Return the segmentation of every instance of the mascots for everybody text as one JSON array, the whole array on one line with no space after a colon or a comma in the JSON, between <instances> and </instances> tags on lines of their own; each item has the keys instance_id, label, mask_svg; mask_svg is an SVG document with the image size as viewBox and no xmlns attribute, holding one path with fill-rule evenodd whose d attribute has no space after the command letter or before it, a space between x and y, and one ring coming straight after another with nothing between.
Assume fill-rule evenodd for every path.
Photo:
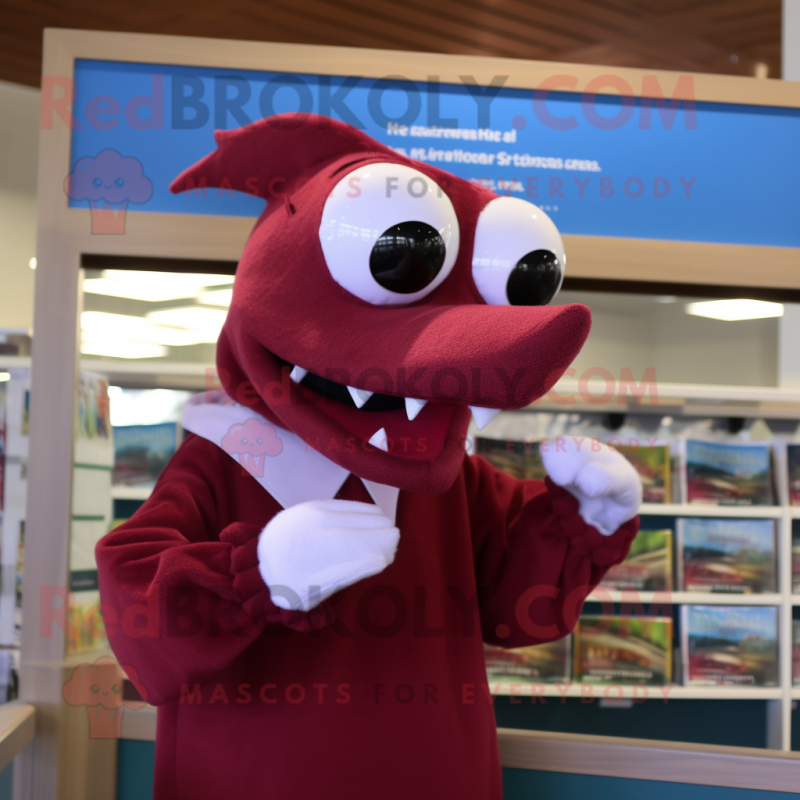
<instances>
[{"instance_id":1,"label":"mascots for everybody text","mask_svg":"<svg viewBox=\"0 0 800 800\"><path fill-rule=\"evenodd\" d=\"M209 392L186 405L186 438L140 511L100 541L97 550L103 604L130 623L111 626L110 642L121 663L134 666L158 711L155 800L245 800L502 798L501 776L492 703L487 694L482 642L513 648L555 639L571 631L585 598L610 566L624 558L638 527L639 479L624 457L595 441L566 439L542 448L547 481L517 481L464 451L469 419L483 427L499 409L521 408L546 393L577 355L590 330L590 313L583 305L548 306L562 284L565 256L558 230L541 209L398 154L348 125L311 115L280 115L216 137L219 148L176 179L173 192L204 185L247 192L269 200L240 257L228 319L218 340L217 365L224 391Z\"/></svg>"}]
</instances>

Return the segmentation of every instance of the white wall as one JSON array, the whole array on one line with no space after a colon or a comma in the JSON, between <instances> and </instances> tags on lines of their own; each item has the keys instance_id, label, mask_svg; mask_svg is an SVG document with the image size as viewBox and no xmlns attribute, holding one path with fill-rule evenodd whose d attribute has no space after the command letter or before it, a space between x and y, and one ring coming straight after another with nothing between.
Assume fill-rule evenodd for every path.
<instances>
[{"instance_id":1,"label":"white wall","mask_svg":"<svg viewBox=\"0 0 800 800\"><path fill-rule=\"evenodd\" d=\"M36 230L36 196L39 118L39 90L0 81L0 329L30 329L33 322L34 273L29 267L29 261L35 254Z\"/></svg>"},{"instance_id":2,"label":"white wall","mask_svg":"<svg viewBox=\"0 0 800 800\"><path fill-rule=\"evenodd\" d=\"M785 80L800 81L800 0L783 0L782 39L782 78Z\"/></svg>"},{"instance_id":3,"label":"white wall","mask_svg":"<svg viewBox=\"0 0 800 800\"><path fill-rule=\"evenodd\" d=\"M562 292L556 303L583 302L592 310L593 324L589 339L573 364L579 377L589 368L601 367L609 370L618 379L622 368L629 368L638 381L643 377L646 368L655 368L658 382L762 386L777 386L777 361L778 319L726 322L686 315L685 306L692 298L681 298L671 302L656 302L653 297L634 295L607 295L596 293Z\"/></svg>"},{"instance_id":4,"label":"white wall","mask_svg":"<svg viewBox=\"0 0 800 800\"><path fill-rule=\"evenodd\" d=\"M800 305L786 307L784 316L779 324L779 351L778 382L781 387L790 388L800 388L800 314ZM800 0L783 0L782 41L782 76L783 80L800 81Z\"/></svg>"}]
</instances>

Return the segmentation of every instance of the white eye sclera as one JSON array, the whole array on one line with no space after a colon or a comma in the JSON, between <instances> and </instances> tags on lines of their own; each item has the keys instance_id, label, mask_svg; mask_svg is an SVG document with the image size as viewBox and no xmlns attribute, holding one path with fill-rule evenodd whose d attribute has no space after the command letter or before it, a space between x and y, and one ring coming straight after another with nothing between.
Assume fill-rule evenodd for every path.
<instances>
[{"instance_id":1,"label":"white eye sclera","mask_svg":"<svg viewBox=\"0 0 800 800\"><path fill-rule=\"evenodd\" d=\"M459 225L453 205L442 189L429 177L411 167L390 163L374 163L359 168L345 175L333 189L325 203L319 233L324 256L332 277L345 289L366 302L378 305L408 304L427 296L445 280L455 264L459 246Z\"/></svg>"},{"instance_id":2,"label":"white eye sclera","mask_svg":"<svg viewBox=\"0 0 800 800\"><path fill-rule=\"evenodd\" d=\"M473 278L478 291L489 305L546 305L555 297L563 281L566 256L560 234L551 219L535 205L519 198L501 197L491 201L481 212L476 229L473 257Z\"/></svg>"}]
</instances>

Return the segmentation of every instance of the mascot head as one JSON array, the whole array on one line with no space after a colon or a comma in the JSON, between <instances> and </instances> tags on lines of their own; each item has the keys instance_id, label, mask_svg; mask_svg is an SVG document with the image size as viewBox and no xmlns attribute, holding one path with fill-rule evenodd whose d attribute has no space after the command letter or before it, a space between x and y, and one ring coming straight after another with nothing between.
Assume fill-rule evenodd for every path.
<instances>
[{"instance_id":1,"label":"mascot head","mask_svg":"<svg viewBox=\"0 0 800 800\"><path fill-rule=\"evenodd\" d=\"M218 342L217 367L227 394L287 429L359 477L412 491L442 492L452 484L461 466L470 414L482 428L498 410L521 408L546 393L575 358L588 334L592 318L583 305L549 306L563 280L565 256L560 235L550 218L536 206L518 198L501 197L476 184L399 154L349 125L314 115L288 114L264 119L239 130L215 132L218 149L181 174L169 188L176 193L201 185L240 191L268 200L239 261L230 311Z\"/></svg>"}]
</instances>

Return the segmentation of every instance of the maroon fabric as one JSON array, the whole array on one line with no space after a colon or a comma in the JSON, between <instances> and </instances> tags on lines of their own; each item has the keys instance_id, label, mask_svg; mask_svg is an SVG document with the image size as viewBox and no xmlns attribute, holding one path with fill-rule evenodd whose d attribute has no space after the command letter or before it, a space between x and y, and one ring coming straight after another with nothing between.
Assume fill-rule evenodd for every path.
<instances>
[{"instance_id":1,"label":"maroon fabric","mask_svg":"<svg viewBox=\"0 0 800 800\"><path fill-rule=\"evenodd\" d=\"M155 800L218 800L223 797L263 800L351 799L355 798L500 800L502 789L493 710L487 692L481 639L505 646L520 646L560 637L570 631L584 598L609 566L625 557L638 525L638 518L607 538L581 521L574 498L551 483L513 480L478 458L466 458L454 484L441 495L400 492L397 521L402 533L395 562L381 574L351 586L308 615L281 616L257 575L256 536L280 507L234 460L210 442L190 434L163 474L152 495L133 518L104 537L96 551L110 644L122 665L135 667L150 701L159 705ZM361 482L349 478L339 495L346 499L366 500Z\"/></svg>"},{"instance_id":2,"label":"maroon fabric","mask_svg":"<svg viewBox=\"0 0 800 800\"><path fill-rule=\"evenodd\" d=\"M215 444L190 434L171 461L150 498L132 519L104 537L96 551L109 642L122 665L137 669L150 701L159 705L155 800L355 798L497 800L503 795L494 718L487 687L481 641L512 647L560 638L572 628L584 598L610 565L624 559L638 526L638 518L606 538L581 520L575 499L551 483L515 480L463 452L470 405L516 409L547 392L577 354L590 329L589 311L580 305L549 308L488 307L471 280L471 253L478 214L495 195L435 168L403 158L349 126L312 115L285 115L216 136L220 148L175 180L174 192L204 185L250 192L269 201L245 247L237 273L230 312L218 344L218 371L228 394L301 437L358 477L401 487L396 523L402 533L395 561L380 574L354 584L307 614L275 607L257 569L257 536L281 506ZM323 205L334 185L355 167L378 160L408 165L431 177L447 192L459 218L461 244L453 272L427 299L402 307L374 307L350 295L331 278L318 239ZM347 407L291 383L278 358L351 386L430 401L412 423L403 411L369 412ZM363 483L351 476L337 496L368 502ZM392 444L387 454L367 444L381 426ZM440 378L448 371L466 378L456 394ZM367 375L377 367L383 374L378 386Z\"/></svg>"},{"instance_id":3,"label":"maroon fabric","mask_svg":"<svg viewBox=\"0 0 800 800\"><path fill-rule=\"evenodd\" d=\"M478 214L496 194L427 164L407 159L348 125L316 115L290 114L265 119L235 131L217 132L218 149L179 176L170 188L177 193L203 186L248 192L268 200L240 258L229 314L218 346L217 365L228 394L321 448L326 456L360 477L414 491L441 492L454 482L464 456L462 442L469 422L468 404L494 408L521 408L548 391L578 353L590 329L590 313L582 304L556 307L487 306L472 281L472 249ZM334 281L325 264L319 233L324 204L333 187L354 169L376 160L410 166L438 182L453 203L460 225L460 251L451 274L432 294L415 304L397 307L375 307L353 296ZM412 423L402 411L364 413L292 385L275 356L341 383L391 395L431 400ZM387 454L366 443L382 427L394 447ZM462 384L441 378L450 372L463 376Z\"/></svg>"}]
</instances>

